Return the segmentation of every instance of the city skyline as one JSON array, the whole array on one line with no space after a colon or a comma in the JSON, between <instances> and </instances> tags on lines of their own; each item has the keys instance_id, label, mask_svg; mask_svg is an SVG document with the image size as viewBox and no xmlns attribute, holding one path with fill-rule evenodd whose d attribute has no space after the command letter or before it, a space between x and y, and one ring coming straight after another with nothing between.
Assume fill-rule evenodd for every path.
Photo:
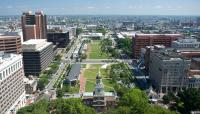
<instances>
[{"instance_id":1,"label":"city skyline","mask_svg":"<svg viewBox=\"0 0 200 114\"><path fill-rule=\"evenodd\" d=\"M14 0L16 1L11 0L7 0L5 1L1 1L0 8L0 15L20 15L22 12L31 10L34 11L42 10L48 15L200 15L200 7L199 9L200 1L198 0L166 0L168 1L162 0L122 0L124 1L116 0L65 0L61 0L57 1L53 0Z\"/></svg>"}]
</instances>

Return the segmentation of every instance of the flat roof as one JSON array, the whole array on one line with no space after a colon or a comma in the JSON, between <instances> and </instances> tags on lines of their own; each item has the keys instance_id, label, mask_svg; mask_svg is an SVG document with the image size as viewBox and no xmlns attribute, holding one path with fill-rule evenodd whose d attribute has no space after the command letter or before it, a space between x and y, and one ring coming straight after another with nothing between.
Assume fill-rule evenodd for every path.
<instances>
[{"instance_id":1,"label":"flat roof","mask_svg":"<svg viewBox=\"0 0 200 114\"><path fill-rule=\"evenodd\" d=\"M51 42L47 42L46 39L31 39L22 43L23 44L22 47L23 51L28 51L32 50L37 51L41 51L42 50L51 44L53 44Z\"/></svg>"},{"instance_id":2,"label":"flat roof","mask_svg":"<svg viewBox=\"0 0 200 114\"><path fill-rule=\"evenodd\" d=\"M0 52L0 71L11 64L22 58L22 56L17 54L12 54L8 53Z\"/></svg>"},{"instance_id":3,"label":"flat roof","mask_svg":"<svg viewBox=\"0 0 200 114\"><path fill-rule=\"evenodd\" d=\"M94 97L93 92L84 92L83 95L83 97L93 97L93 95ZM115 96L113 92L104 92L104 96L107 97L111 96L109 97L114 96Z\"/></svg>"},{"instance_id":4,"label":"flat roof","mask_svg":"<svg viewBox=\"0 0 200 114\"><path fill-rule=\"evenodd\" d=\"M165 49L161 49L159 50L155 49L150 51L154 53L153 54L162 60L170 60L174 61L185 60L190 60L190 59L184 56L179 54L176 50Z\"/></svg>"},{"instance_id":5,"label":"flat roof","mask_svg":"<svg viewBox=\"0 0 200 114\"><path fill-rule=\"evenodd\" d=\"M148 34L138 33L140 34L136 33L135 35L142 36L157 36L161 35L172 36L181 36L181 34Z\"/></svg>"},{"instance_id":6,"label":"flat roof","mask_svg":"<svg viewBox=\"0 0 200 114\"><path fill-rule=\"evenodd\" d=\"M192 60L200 62L200 58L192 58Z\"/></svg>"},{"instance_id":7,"label":"flat roof","mask_svg":"<svg viewBox=\"0 0 200 114\"><path fill-rule=\"evenodd\" d=\"M22 43L26 45L33 44L40 44L42 42L46 41L46 39L31 39Z\"/></svg>"},{"instance_id":8,"label":"flat roof","mask_svg":"<svg viewBox=\"0 0 200 114\"><path fill-rule=\"evenodd\" d=\"M78 80L80 73L81 68L81 64L73 64L71 69L67 77L66 76L67 80L71 81Z\"/></svg>"},{"instance_id":9,"label":"flat roof","mask_svg":"<svg viewBox=\"0 0 200 114\"><path fill-rule=\"evenodd\" d=\"M193 76L189 76L189 78L195 78L199 79L200 77L200 75L191 75Z\"/></svg>"}]
</instances>

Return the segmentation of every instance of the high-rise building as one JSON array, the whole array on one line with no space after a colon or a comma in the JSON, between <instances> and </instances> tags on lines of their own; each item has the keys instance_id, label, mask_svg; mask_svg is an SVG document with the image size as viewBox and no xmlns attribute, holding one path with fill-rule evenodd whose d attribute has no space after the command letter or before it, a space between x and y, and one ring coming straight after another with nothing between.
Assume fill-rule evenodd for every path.
<instances>
[{"instance_id":1,"label":"high-rise building","mask_svg":"<svg viewBox=\"0 0 200 114\"><path fill-rule=\"evenodd\" d=\"M69 31L64 32L62 31L49 31L47 34L47 41L50 42L51 42L59 48L64 48L68 45L70 41L69 36L70 38L69 33Z\"/></svg>"},{"instance_id":2,"label":"high-rise building","mask_svg":"<svg viewBox=\"0 0 200 114\"><path fill-rule=\"evenodd\" d=\"M7 53L17 53L17 54L21 53L22 50L21 45L21 37L18 35L0 35L0 51L3 51Z\"/></svg>"},{"instance_id":3,"label":"high-rise building","mask_svg":"<svg viewBox=\"0 0 200 114\"><path fill-rule=\"evenodd\" d=\"M153 85L158 92L166 93L169 92L177 92L182 89L185 88L187 88L188 84L187 82L188 72L190 68L191 60L181 55L177 52L175 50L165 49L155 49L154 47L154 49L150 51L149 70L149 76L151 80Z\"/></svg>"},{"instance_id":4,"label":"high-rise building","mask_svg":"<svg viewBox=\"0 0 200 114\"><path fill-rule=\"evenodd\" d=\"M145 48L147 46L159 45L163 45L167 47L171 47L172 40L173 41L174 41L182 37L182 35L178 34L136 34L134 38L133 36L133 52L134 58L139 58L141 53L141 48Z\"/></svg>"},{"instance_id":5,"label":"high-rise building","mask_svg":"<svg viewBox=\"0 0 200 114\"><path fill-rule=\"evenodd\" d=\"M47 30L47 26L46 15L45 16L43 12L35 12L35 14L32 14L30 11L28 12L23 13L22 18L21 16L22 23L23 37L24 41L26 41L30 39L46 39Z\"/></svg>"},{"instance_id":6,"label":"high-rise building","mask_svg":"<svg viewBox=\"0 0 200 114\"><path fill-rule=\"evenodd\" d=\"M32 39L25 42L23 42L22 47L23 60L24 66L25 76L33 75L34 76L39 76L42 71L46 69L51 62L52 62L54 54L53 53L53 44L49 42L46 41L46 39Z\"/></svg>"},{"instance_id":7,"label":"high-rise building","mask_svg":"<svg viewBox=\"0 0 200 114\"><path fill-rule=\"evenodd\" d=\"M16 113L17 110L25 105L25 88L23 80L24 72L23 70L22 57L21 55L12 54L8 54L3 52L0 52L0 114L7 114Z\"/></svg>"}]
</instances>

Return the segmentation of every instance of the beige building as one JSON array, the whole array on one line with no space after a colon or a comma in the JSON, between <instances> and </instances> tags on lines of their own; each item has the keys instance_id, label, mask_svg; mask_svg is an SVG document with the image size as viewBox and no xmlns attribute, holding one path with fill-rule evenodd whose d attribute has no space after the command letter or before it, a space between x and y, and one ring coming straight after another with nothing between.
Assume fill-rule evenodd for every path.
<instances>
[{"instance_id":1,"label":"beige building","mask_svg":"<svg viewBox=\"0 0 200 114\"><path fill-rule=\"evenodd\" d=\"M151 80L153 85L157 91L162 93L173 92L177 92L182 89L185 88L187 88L187 81L188 72L190 68L191 60L181 55L177 52L175 50L165 49L155 49L150 51L149 70L149 76Z\"/></svg>"},{"instance_id":2,"label":"beige building","mask_svg":"<svg viewBox=\"0 0 200 114\"><path fill-rule=\"evenodd\" d=\"M22 50L21 45L21 37L17 35L16 36L6 35L1 35L0 38L0 51L3 51L7 53L17 53L17 54L21 53Z\"/></svg>"},{"instance_id":3,"label":"beige building","mask_svg":"<svg viewBox=\"0 0 200 114\"><path fill-rule=\"evenodd\" d=\"M16 113L17 110L25 105L25 87L23 81L24 74L22 60L22 56L20 55L12 54L8 54L1 52L0 53L0 114L5 114Z\"/></svg>"}]
</instances>

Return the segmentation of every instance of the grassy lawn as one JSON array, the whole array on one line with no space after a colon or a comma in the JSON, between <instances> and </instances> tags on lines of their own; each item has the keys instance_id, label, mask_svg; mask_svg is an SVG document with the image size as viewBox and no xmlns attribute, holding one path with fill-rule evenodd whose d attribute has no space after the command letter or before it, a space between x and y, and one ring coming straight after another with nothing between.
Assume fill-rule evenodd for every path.
<instances>
[{"instance_id":1,"label":"grassy lawn","mask_svg":"<svg viewBox=\"0 0 200 114\"><path fill-rule=\"evenodd\" d=\"M86 68L86 64L82 64L81 67L82 68Z\"/></svg>"},{"instance_id":2,"label":"grassy lawn","mask_svg":"<svg viewBox=\"0 0 200 114\"><path fill-rule=\"evenodd\" d=\"M87 80L86 83L85 90L86 92L90 92L94 91L95 84L95 80Z\"/></svg>"},{"instance_id":3,"label":"grassy lawn","mask_svg":"<svg viewBox=\"0 0 200 114\"><path fill-rule=\"evenodd\" d=\"M88 69L86 69L84 73L84 77L86 78L86 88L85 86L86 92L90 92L94 91L96 80L97 79L95 79L100 67L103 65L95 64L91 64L93 65L90 65ZM109 77L107 76L107 72L106 69L100 69L101 71L101 76L103 79L104 88L105 91L112 91L113 89L113 85L111 81L109 80L111 79L104 79L105 78Z\"/></svg>"},{"instance_id":4,"label":"grassy lawn","mask_svg":"<svg viewBox=\"0 0 200 114\"><path fill-rule=\"evenodd\" d=\"M86 85L85 89L87 89L84 91L89 92L90 92L94 91L96 80L94 79L89 79L86 81ZM113 86L110 80L108 79L103 79L104 89L104 91L109 92L109 91L113 91L113 89L114 91Z\"/></svg>"},{"instance_id":5,"label":"grassy lawn","mask_svg":"<svg viewBox=\"0 0 200 114\"><path fill-rule=\"evenodd\" d=\"M84 73L84 77L87 78L95 78L97 74L98 70L99 69L86 69Z\"/></svg>"},{"instance_id":6,"label":"grassy lawn","mask_svg":"<svg viewBox=\"0 0 200 114\"><path fill-rule=\"evenodd\" d=\"M109 58L107 54L102 52L101 53L100 44L99 45L100 41L93 41L93 42L89 44L91 48L90 52L89 53L89 57L87 58L92 59L108 59Z\"/></svg>"},{"instance_id":7,"label":"grassy lawn","mask_svg":"<svg viewBox=\"0 0 200 114\"><path fill-rule=\"evenodd\" d=\"M98 64L94 64L90 65L89 69L86 69L84 73L84 77L86 78L90 78L88 79L93 78L95 79L96 76L99 71L99 68L101 68L102 65ZM101 77L104 78L108 77L107 74L107 73L106 69L100 69L100 73Z\"/></svg>"}]
</instances>

